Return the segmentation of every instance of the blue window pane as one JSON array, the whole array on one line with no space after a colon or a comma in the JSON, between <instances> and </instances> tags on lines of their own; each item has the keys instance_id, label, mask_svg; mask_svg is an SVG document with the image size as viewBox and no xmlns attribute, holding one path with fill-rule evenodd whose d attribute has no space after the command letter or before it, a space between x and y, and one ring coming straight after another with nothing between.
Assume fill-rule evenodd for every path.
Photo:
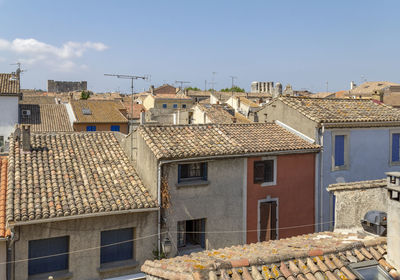
<instances>
[{"instance_id":1,"label":"blue window pane","mask_svg":"<svg viewBox=\"0 0 400 280\"><path fill-rule=\"evenodd\" d=\"M182 108L186 108L186 104L182 104Z\"/></svg>"},{"instance_id":2,"label":"blue window pane","mask_svg":"<svg viewBox=\"0 0 400 280\"><path fill-rule=\"evenodd\" d=\"M173 108L178 108L178 105L177 104L173 104Z\"/></svg>"},{"instance_id":3,"label":"blue window pane","mask_svg":"<svg viewBox=\"0 0 400 280\"><path fill-rule=\"evenodd\" d=\"M400 161L400 149L399 145L400 141L400 134L392 134L392 162L396 162Z\"/></svg>"},{"instance_id":4,"label":"blue window pane","mask_svg":"<svg viewBox=\"0 0 400 280\"><path fill-rule=\"evenodd\" d=\"M343 135L336 135L335 138L335 166L343 166L344 164L344 144L345 136Z\"/></svg>"},{"instance_id":5,"label":"blue window pane","mask_svg":"<svg viewBox=\"0 0 400 280\"><path fill-rule=\"evenodd\" d=\"M167 104L162 104L162 106L163 108L167 108Z\"/></svg>"},{"instance_id":6,"label":"blue window pane","mask_svg":"<svg viewBox=\"0 0 400 280\"><path fill-rule=\"evenodd\" d=\"M96 126L87 126L86 129L86 131L96 131Z\"/></svg>"},{"instance_id":7,"label":"blue window pane","mask_svg":"<svg viewBox=\"0 0 400 280\"><path fill-rule=\"evenodd\" d=\"M101 263L105 263L126 260L133 258L133 228L128 228L124 229L105 231L101 232L101 246L106 246L101 248L101 252L100 259Z\"/></svg>"},{"instance_id":8,"label":"blue window pane","mask_svg":"<svg viewBox=\"0 0 400 280\"><path fill-rule=\"evenodd\" d=\"M28 267L28 274L30 275L69 269L68 268L68 256L69 258L68 250L69 244L67 236L61 237L46 239L29 241L29 245L28 254L29 258ZM52 255L58 255L52 257L42 258L40 257L50 256Z\"/></svg>"},{"instance_id":9,"label":"blue window pane","mask_svg":"<svg viewBox=\"0 0 400 280\"><path fill-rule=\"evenodd\" d=\"M120 131L120 126L118 125L112 125L111 127L111 131Z\"/></svg>"}]
</instances>

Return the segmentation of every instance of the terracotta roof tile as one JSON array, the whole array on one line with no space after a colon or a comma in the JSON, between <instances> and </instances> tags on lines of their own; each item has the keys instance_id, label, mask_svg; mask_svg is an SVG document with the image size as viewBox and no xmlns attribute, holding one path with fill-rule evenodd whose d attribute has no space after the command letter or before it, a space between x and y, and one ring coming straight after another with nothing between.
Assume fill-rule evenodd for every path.
<instances>
[{"instance_id":1,"label":"terracotta roof tile","mask_svg":"<svg viewBox=\"0 0 400 280\"><path fill-rule=\"evenodd\" d=\"M198 104L197 106L201 111L205 113L208 118L211 122L216 124L233 123L233 118L236 118L237 123L251 123L251 121L247 119L247 118L240 114L235 112L235 111L231 106L224 104Z\"/></svg>"},{"instance_id":2,"label":"terracotta roof tile","mask_svg":"<svg viewBox=\"0 0 400 280\"><path fill-rule=\"evenodd\" d=\"M131 101L123 101L123 105L124 105L130 117L130 118L135 119L140 119L140 114L141 110L145 110L145 107L141 104L133 103L133 105ZM133 115L132 112L132 106L133 108Z\"/></svg>"},{"instance_id":3,"label":"terracotta roof tile","mask_svg":"<svg viewBox=\"0 0 400 280\"><path fill-rule=\"evenodd\" d=\"M6 213L8 222L18 222L94 213L136 209L152 208L156 206L156 202L150 195L116 139L112 132L79 133L31 134L31 151L27 152L22 151L20 142L13 139L10 140L10 149L8 165L7 209Z\"/></svg>"},{"instance_id":4,"label":"terracotta roof tile","mask_svg":"<svg viewBox=\"0 0 400 280\"><path fill-rule=\"evenodd\" d=\"M14 78L13 75L14 74L0 73L0 95L5 94L11 94L15 95L20 93L20 83L19 79Z\"/></svg>"},{"instance_id":5,"label":"terracotta roof tile","mask_svg":"<svg viewBox=\"0 0 400 280\"><path fill-rule=\"evenodd\" d=\"M42 104L38 105L28 104L19 104L20 109L19 124L27 124L31 125L31 132L66 132L73 131L69 118L65 104ZM30 115L24 115L23 112L25 110L29 110Z\"/></svg>"},{"instance_id":6,"label":"terracotta roof tile","mask_svg":"<svg viewBox=\"0 0 400 280\"><path fill-rule=\"evenodd\" d=\"M368 255L381 264L387 272L397 273L390 265L386 265L386 253L378 255L372 252L377 251L377 248L386 243L386 238L368 235L361 233L346 233L323 232L270 241L230 247L221 249L200 252L174 258L152 261L146 261L142 267L142 271L156 279L164 278L169 279L207 279L211 274L213 279L266 279L293 280L297 279L304 280L319 280L356 279L356 277L347 266L351 263L345 256L355 257L356 249L364 255ZM322 253L312 258L307 256L310 250ZM238 267L239 262L243 267Z\"/></svg>"},{"instance_id":7,"label":"terracotta roof tile","mask_svg":"<svg viewBox=\"0 0 400 280\"><path fill-rule=\"evenodd\" d=\"M172 159L192 157L212 156L221 155L238 155L246 153L257 153L302 150L313 150L320 149L318 145L312 144L304 140L296 135L277 125L272 123L256 123L252 124L219 124L197 125L140 126L138 130L149 147L155 155L157 159Z\"/></svg>"},{"instance_id":8,"label":"terracotta roof tile","mask_svg":"<svg viewBox=\"0 0 400 280\"><path fill-rule=\"evenodd\" d=\"M22 100L19 101L19 104L56 104L56 98L58 97L52 96L46 96L37 94L33 95L29 94L23 94L22 96Z\"/></svg>"},{"instance_id":9,"label":"terracotta roof tile","mask_svg":"<svg viewBox=\"0 0 400 280\"><path fill-rule=\"evenodd\" d=\"M123 115L122 111L127 111L121 101L95 100L79 100L77 101L71 101L71 105L78 123L126 123L128 122L127 118ZM90 111L90 114L84 114L82 110L87 109Z\"/></svg>"},{"instance_id":10,"label":"terracotta roof tile","mask_svg":"<svg viewBox=\"0 0 400 280\"><path fill-rule=\"evenodd\" d=\"M400 122L400 111L390 106L382 104L378 104L370 100L350 99L338 99L334 98L330 99L313 98L307 97L279 97L278 100L291 107L304 115L308 118L319 123L344 123L365 122L369 123L374 122ZM273 101L266 106L273 104Z\"/></svg>"},{"instance_id":11,"label":"terracotta roof tile","mask_svg":"<svg viewBox=\"0 0 400 280\"><path fill-rule=\"evenodd\" d=\"M8 162L7 157L1 157L0 155L0 238L4 238L6 234L6 201L7 181L7 168Z\"/></svg>"}]
</instances>

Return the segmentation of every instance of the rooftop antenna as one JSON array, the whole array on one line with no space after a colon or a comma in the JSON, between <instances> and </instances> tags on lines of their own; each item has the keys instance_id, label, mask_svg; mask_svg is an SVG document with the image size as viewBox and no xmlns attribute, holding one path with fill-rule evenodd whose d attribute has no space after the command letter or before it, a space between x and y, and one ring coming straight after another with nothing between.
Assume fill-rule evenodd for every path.
<instances>
[{"instance_id":1,"label":"rooftop antenna","mask_svg":"<svg viewBox=\"0 0 400 280\"><path fill-rule=\"evenodd\" d=\"M214 82L215 75L217 72L212 72L212 82L210 83L212 86L212 91L214 92L215 91L214 86L216 84L215 80Z\"/></svg>"},{"instance_id":2,"label":"rooftop antenna","mask_svg":"<svg viewBox=\"0 0 400 280\"><path fill-rule=\"evenodd\" d=\"M183 84L188 84L192 82L188 81L182 81L176 80L175 83L179 83L180 85L180 90L182 90L183 86Z\"/></svg>"},{"instance_id":3,"label":"rooftop antenna","mask_svg":"<svg viewBox=\"0 0 400 280\"><path fill-rule=\"evenodd\" d=\"M330 92L328 91L329 87L329 82L327 80L326 85L326 92Z\"/></svg>"},{"instance_id":4,"label":"rooftop antenna","mask_svg":"<svg viewBox=\"0 0 400 280\"><path fill-rule=\"evenodd\" d=\"M231 87L232 102L232 107L233 105L233 97L234 93L233 89L234 85L234 80L238 78L234 76L230 76L231 80L232 80Z\"/></svg>"},{"instance_id":5,"label":"rooftop antenna","mask_svg":"<svg viewBox=\"0 0 400 280\"><path fill-rule=\"evenodd\" d=\"M134 87L134 80L140 79L144 80L148 80L148 75L142 76L131 75L113 74L104 74L104 76L109 76L116 77L120 79L130 79L131 81L131 117L133 114L133 105ZM131 147L134 147L132 146L133 142L133 133L131 133ZM131 160L133 160L132 148L131 151Z\"/></svg>"},{"instance_id":6,"label":"rooftop antenna","mask_svg":"<svg viewBox=\"0 0 400 280\"><path fill-rule=\"evenodd\" d=\"M20 74L27 71L28 70L22 70L21 67L22 64L19 62L14 63L9 65L17 65L18 67L16 71L12 73L12 77L11 79L15 80L19 80L20 78Z\"/></svg>"}]
</instances>

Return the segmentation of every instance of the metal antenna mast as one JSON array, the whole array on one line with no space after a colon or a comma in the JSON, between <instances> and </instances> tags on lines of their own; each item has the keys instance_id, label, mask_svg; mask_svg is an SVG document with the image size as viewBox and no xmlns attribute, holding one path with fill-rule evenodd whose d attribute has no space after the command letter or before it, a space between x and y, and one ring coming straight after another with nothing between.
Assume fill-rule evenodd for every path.
<instances>
[{"instance_id":1,"label":"metal antenna mast","mask_svg":"<svg viewBox=\"0 0 400 280\"><path fill-rule=\"evenodd\" d=\"M180 83L180 87L181 91L183 87L183 84L188 84L192 82L188 81L182 81L176 80L175 83Z\"/></svg>"},{"instance_id":2,"label":"metal antenna mast","mask_svg":"<svg viewBox=\"0 0 400 280\"><path fill-rule=\"evenodd\" d=\"M230 77L232 81L231 85L231 89L232 103L233 103L233 97L234 89L233 91L234 84L234 80L238 78L234 76L230 76ZM233 106L233 104L231 105Z\"/></svg>"}]
</instances>

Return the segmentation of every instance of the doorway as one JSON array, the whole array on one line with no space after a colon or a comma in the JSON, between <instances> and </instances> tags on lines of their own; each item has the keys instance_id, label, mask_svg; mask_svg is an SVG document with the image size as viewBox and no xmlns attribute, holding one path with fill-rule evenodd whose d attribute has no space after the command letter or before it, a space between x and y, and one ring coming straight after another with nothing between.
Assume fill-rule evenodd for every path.
<instances>
[{"instance_id":1,"label":"doorway","mask_svg":"<svg viewBox=\"0 0 400 280\"><path fill-rule=\"evenodd\" d=\"M277 230L278 226L277 219L277 201L260 201L259 204L259 241L261 242L265 241L274 240L278 238Z\"/></svg>"}]
</instances>

